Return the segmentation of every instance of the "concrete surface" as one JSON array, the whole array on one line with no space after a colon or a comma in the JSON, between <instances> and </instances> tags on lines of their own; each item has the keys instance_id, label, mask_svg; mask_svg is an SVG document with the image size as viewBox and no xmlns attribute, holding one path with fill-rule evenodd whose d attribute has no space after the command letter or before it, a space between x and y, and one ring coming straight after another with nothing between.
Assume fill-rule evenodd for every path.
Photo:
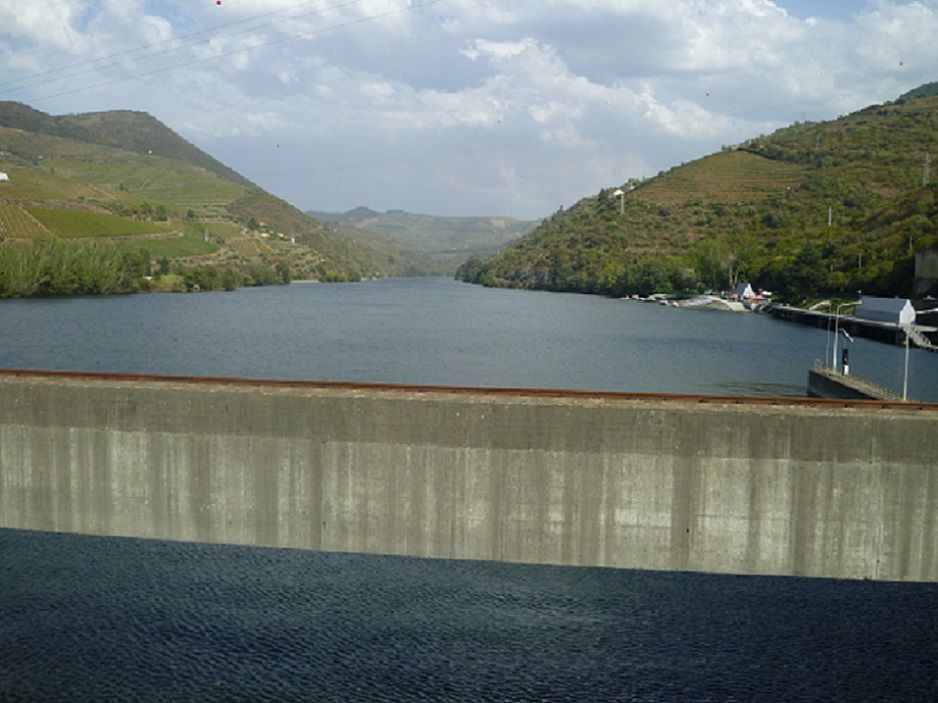
<instances>
[{"instance_id":1,"label":"concrete surface","mask_svg":"<svg viewBox=\"0 0 938 703\"><path fill-rule=\"evenodd\" d=\"M827 368L816 367L809 370L807 386L807 392L809 396L825 398L883 400L891 401L902 401L901 395L879 385L862 378L851 375L845 375Z\"/></svg>"},{"instance_id":2,"label":"concrete surface","mask_svg":"<svg viewBox=\"0 0 938 703\"><path fill-rule=\"evenodd\" d=\"M603 398L562 398L477 394L415 393L370 389L314 388L0 376L0 527L388 554L654 569L938 582L938 411L746 405Z\"/></svg>"}]
</instances>

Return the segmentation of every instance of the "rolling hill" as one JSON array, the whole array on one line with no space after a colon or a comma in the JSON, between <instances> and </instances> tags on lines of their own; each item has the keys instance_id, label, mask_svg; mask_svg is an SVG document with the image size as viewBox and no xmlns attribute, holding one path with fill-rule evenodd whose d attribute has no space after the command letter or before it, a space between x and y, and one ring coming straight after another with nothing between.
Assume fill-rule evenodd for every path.
<instances>
[{"instance_id":1,"label":"rolling hill","mask_svg":"<svg viewBox=\"0 0 938 703\"><path fill-rule=\"evenodd\" d=\"M471 256L487 256L509 243L534 229L537 223L500 217L444 217L411 213L400 210L380 212L364 207L359 207L343 213L316 211L306 211L312 216L323 221L385 236L413 249L427 254L435 261L442 272L453 274L458 266Z\"/></svg>"},{"instance_id":2,"label":"rolling hill","mask_svg":"<svg viewBox=\"0 0 938 703\"><path fill-rule=\"evenodd\" d=\"M523 287L610 294L686 291L732 287L741 277L797 300L816 293L853 294L858 290L886 295L909 293L912 288L914 252L938 246L938 184L924 182L925 154L938 154L938 97L923 89L923 97L875 105L829 122L799 123L673 168L652 178L605 189L546 219L536 230L485 260L473 258L459 269L458 278L491 286Z\"/></svg>"},{"instance_id":3,"label":"rolling hill","mask_svg":"<svg viewBox=\"0 0 938 703\"><path fill-rule=\"evenodd\" d=\"M49 115L23 104L9 101L0 101L0 126L9 127L51 136L56 136L81 142L113 147L145 155L156 155L202 167L235 184L247 187L256 187L250 181L185 140L158 120L146 113L129 111L112 111L56 116Z\"/></svg>"},{"instance_id":4,"label":"rolling hill","mask_svg":"<svg viewBox=\"0 0 938 703\"><path fill-rule=\"evenodd\" d=\"M134 283L124 282L120 289L141 288L143 277L158 270L188 281L187 287L198 285L194 270L231 272L226 281L256 282L294 277L330 281L432 272L432 261L382 237L354 238L340 233L263 190L180 137L149 114L122 111L54 117L17 103L0 102L0 168L10 179L0 183L0 265L27 257L26 246L40 246L45 239L67 240L78 247L95 241L97 253L114 246L122 256L134 258ZM13 284L0 274L0 296L51 292L41 286L31 289L21 277ZM74 292L106 292L79 288ZM203 280L210 287L218 281Z\"/></svg>"}]
</instances>

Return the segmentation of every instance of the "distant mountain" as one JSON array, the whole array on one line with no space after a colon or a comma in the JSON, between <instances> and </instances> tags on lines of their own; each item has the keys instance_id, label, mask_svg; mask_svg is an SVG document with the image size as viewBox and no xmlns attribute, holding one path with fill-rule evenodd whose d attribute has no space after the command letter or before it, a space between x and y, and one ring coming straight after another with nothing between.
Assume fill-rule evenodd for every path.
<instances>
[{"instance_id":1,"label":"distant mountain","mask_svg":"<svg viewBox=\"0 0 938 703\"><path fill-rule=\"evenodd\" d=\"M856 292L900 296L911 293L915 252L938 247L938 94L919 98L872 106L833 121L797 124L660 173L657 177L606 188L551 216L534 231L485 260L471 259L457 274L461 279L493 286L537 288L615 295L731 288L742 279L796 301L812 295L856 296Z\"/></svg>"},{"instance_id":2,"label":"distant mountain","mask_svg":"<svg viewBox=\"0 0 938 703\"><path fill-rule=\"evenodd\" d=\"M77 257L59 245L90 245L81 251L100 258L113 252L136 260L135 277L158 267L164 275L172 271L189 276L187 285L196 285L191 271L200 270L204 289L207 276L227 270L227 281L264 281L275 268L280 279L289 276L327 281L433 273L436 265L425 256L378 237L349 237L263 190L190 143L148 114L122 111L55 117L18 103L2 102L0 106L0 168L10 179L0 183L0 296L40 294L44 291L6 277L22 270L24 247L49 241L58 243L42 251L60 259ZM30 264L31 280L42 281L44 273ZM129 289L126 282L107 290ZM75 291L99 291L78 286Z\"/></svg>"},{"instance_id":3,"label":"distant mountain","mask_svg":"<svg viewBox=\"0 0 938 703\"><path fill-rule=\"evenodd\" d=\"M400 210L391 210L382 213L366 207L358 207L343 213L310 210L306 213L325 222L348 226L382 235L429 255L452 273L456 267L472 256L487 256L512 241L531 231L538 223L499 217L445 217L410 213Z\"/></svg>"}]
</instances>

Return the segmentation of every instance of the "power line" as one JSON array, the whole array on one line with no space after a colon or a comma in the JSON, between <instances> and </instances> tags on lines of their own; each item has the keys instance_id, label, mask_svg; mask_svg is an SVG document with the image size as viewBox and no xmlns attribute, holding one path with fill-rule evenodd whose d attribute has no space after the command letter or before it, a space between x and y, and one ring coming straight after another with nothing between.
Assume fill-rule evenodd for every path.
<instances>
[{"instance_id":1,"label":"power line","mask_svg":"<svg viewBox=\"0 0 938 703\"><path fill-rule=\"evenodd\" d=\"M361 24L438 4L444 0L428 0L427 2L363 17L322 28L310 33L287 36L209 57L205 57L148 71L138 72L133 75L48 95L35 97L34 101L43 101L122 83L128 81L150 76L185 67L229 57L266 47L298 40L310 39L324 33ZM345 5L335 6L328 9L336 9L360 3L365 0L354 0Z\"/></svg>"},{"instance_id":2,"label":"power line","mask_svg":"<svg viewBox=\"0 0 938 703\"><path fill-rule=\"evenodd\" d=\"M247 23L307 6L319 4L316 0L311 0L288 8L262 13L240 20L193 32L169 39L102 56L78 64L43 71L27 76L0 82L0 88L8 91L19 91L94 72L134 61L152 58L172 53L201 44L203 40L185 41L194 38L214 34L213 38L228 37L262 29L286 22L321 14L330 10L341 10L361 3L366 0L352 0L346 3L317 9L313 11L291 16L231 32L216 34L219 30ZM173 46L143 55L97 65L100 62L141 52L168 44ZM43 80L34 81L35 77Z\"/></svg>"},{"instance_id":3,"label":"power line","mask_svg":"<svg viewBox=\"0 0 938 703\"><path fill-rule=\"evenodd\" d=\"M242 19L229 22L168 39L108 54L74 64L52 68L25 76L0 81L0 89L12 84L26 82L56 73L65 73L66 75L55 79L71 78L89 71L74 71L86 67L94 67L90 70L96 70L118 64L109 64L105 66L93 66L98 62L107 60L168 44L174 44L187 39L208 34L266 17L276 15L310 5L316 5L318 0L310 0L294 6L265 12ZM182 46L175 46L171 49L151 54L153 56L193 46L195 42ZM13 88L9 90L20 90L38 85L42 85L52 81L43 81L38 83ZM272 22L252 29L259 29L278 23ZM289 17L281 21L287 21L307 15L298 15L294 17ZM232 32L220 36L230 36L241 32ZM51 6L64 5L66 2L58 2ZM143 56L137 58L150 58L150 56Z\"/></svg>"}]
</instances>

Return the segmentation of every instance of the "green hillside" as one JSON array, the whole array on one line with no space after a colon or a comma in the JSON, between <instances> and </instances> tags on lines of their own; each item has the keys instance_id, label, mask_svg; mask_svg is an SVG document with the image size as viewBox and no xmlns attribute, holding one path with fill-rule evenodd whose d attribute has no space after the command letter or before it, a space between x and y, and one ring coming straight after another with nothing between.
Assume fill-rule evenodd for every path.
<instances>
[{"instance_id":1,"label":"green hillside","mask_svg":"<svg viewBox=\"0 0 938 703\"><path fill-rule=\"evenodd\" d=\"M232 169L219 162L184 139L147 113L127 111L114 111L56 116L49 115L23 104L9 101L0 101L0 126L16 128L35 133L60 137L89 144L108 146L144 155L154 155L199 166L234 184L246 187L254 187L252 183Z\"/></svg>"},{"instance_id":2,"label":"green hillside","mask_svg":"<svg viewBox=\"0 0 938 703\"><path fill-rule=\"evenodd\" d=\"M154 234L158 235L170 231L167 226L157 223L118 217L109 214L90 211L29 207L24 209L50 233L61 238L126 237L138 235Z\"/></svg>"},{"instance_id":3,"label":"green hillside","mask_svg":"<svg viewBox=\"0 0 938 703\"><path fill-rule=\"evenodd\" d=\"M486 260L471 259L458 270L459 279L495 286L524 287L611 294L693 291L731 287L742 278L796 301L813 294L853 294L858 290L885 295L910 293L915 251L938 246L938 185L923 185L925 154L938 154L938 96L930 96L873 106L834 121L797 124L670 170L652 179L625 184L623 197L610 187L545 220L534 232Z\"/></svg>"},{"instance_id":4,"label":"green hillside","mask_svg":"<svg viewBox=\"0 0 938 703\"><path fill-rule=\"evenodd\" d=\"M417 251L427 254L436 262L436 267L447 273L453 273L461 263L471 256L487 256L529 232L535 227L536 223L500 217L448 217L417 214L399 210L380 212L360 206L344 213L334 213L319 211L306 211L311 215L322 221L384 236Z\"/></svg>"},{"instance_id":5,"label":"green hillside","mask_svg":"<svg viewBox=\"0 0 938 703\"><path fill-rule=\"evenodd\" d=\"M429 275L438 276L452 275L455 271L458 264L450 265L429 254L411 248L392 238L363 229L348 225L334 224L335 229L348 239L375 252L379 252L385 265L399 269L399 276L422 276Z\"/></svg>"},{"instance_id":6,"label":"green hillside","mask_svg":"<svg viewBox=\"0 0 938 703\"><path fill-rule=\"evenodd\" d=\"M135 290L155 285L153 277L174 276L172 288L212 288L302 278L332 281L432 272L419 255L391 242L349 237L307 215L282 200L267 193L197 149L147 114L121 112L53 117L16 103L0 103L0 126L0 139L0 168L10 179L0 183L0 264L23 273L26 258L46 257L48 266L79 265L63 244L101 258L111 248L131 272L101 279L120 282L116 290ZM57 293L48 281L67 279L34 268L35 285L17 274L16 283L0 270L0 296ZM98 285L88 290L70 282L66 292L113 292ZM61 240L53 248L42 242L50 239Z\"/></svg>"},{"instance_id":7,"label":"green hillside","mask_svg":"<svg viewBox=\"0 0 938 703\"><path fill-rule=\"evenodd\" d=\"M938 82L930 82L905 93L898 98L901 101L913 99L934 95L938 95Z\"/></svg>"}]
</instances>

